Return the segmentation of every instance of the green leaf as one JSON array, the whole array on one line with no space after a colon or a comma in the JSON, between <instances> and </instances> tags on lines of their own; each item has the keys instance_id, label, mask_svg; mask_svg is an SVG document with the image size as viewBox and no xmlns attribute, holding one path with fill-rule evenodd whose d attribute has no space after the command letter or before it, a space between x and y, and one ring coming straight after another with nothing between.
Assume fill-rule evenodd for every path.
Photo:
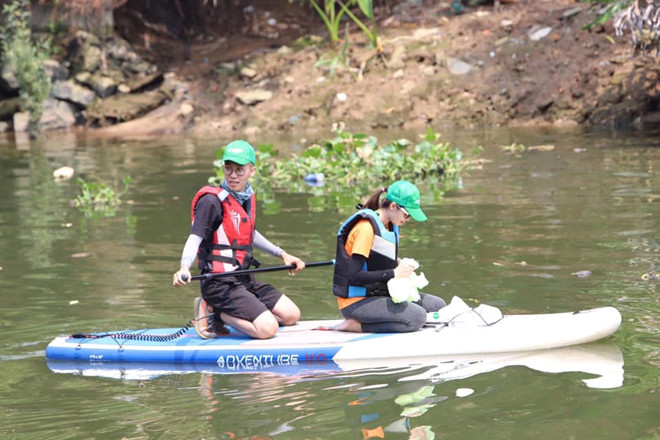
<instances>
[{"instance_id":1,"label":"green leaf","mask_svg":"<svg viewBox=\"0 0 660 440\"><path fill-rule=\"evenodd\" d=\"M312 145L303 152L302 157L305 158L317 158L321 156L322 154L322 148L318 145Z\"/></svg>"},{"instance_id":2,"label":"green leaf","mask_svg":"<svg viewBox=\"0 0 660 440\"><path fill-rule=\"evenodd\" d=\"M274 150L274 145L270 143L265 143L267 144L262 144L257 147L258 152L266 154L272 154Z\"/></svg>"},{"instance_id":3,"label":"green leaf","mask_svg":"<svg viewBox=\"0 0 660 440\"><path fill-rule=\"evenodd\" d=\"M337 143L332 146L333 153L334 151L336 154L340 154L345 152L346 150L346 145L343 143Z\"/></svg>"},{"instance_id":4,"label":"green leaf","mask_svg":"<svg viewBox=\"0 0 660 440\"><path fill-rule=\"evenodd\" d=\"M374 19L373 10L373 4L371 0L358 0L358 4L361 10L364 14L366 16L370 19Z\"/></svg>"}]
</instances>

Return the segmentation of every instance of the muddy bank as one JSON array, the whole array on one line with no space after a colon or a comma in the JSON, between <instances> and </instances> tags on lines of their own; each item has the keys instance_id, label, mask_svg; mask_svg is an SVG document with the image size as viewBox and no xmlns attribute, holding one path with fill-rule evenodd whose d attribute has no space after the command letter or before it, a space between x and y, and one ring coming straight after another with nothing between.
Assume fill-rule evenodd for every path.
<instances>
[{"instance_id":1,"label":"muddy bank","mask_svg":"<svg viewBox=\"0 0 660 440\"><path fill-rule=\"evenodd\" d=\"M498 9L491 5L456 10L448 3L407 0L383 14L378 27L383 51L377 54L357 28L348 37L347 51L330 47L323 38L307 38L309 27L326 36L322 23L311 20L301 26L301 16L290 13L293 9L266 10L269 2L262 2L249 12L253 18L241 31L212 40L189 41L148 39L143 32L125 36L135 51L177 85L179 92L153 97L160 103L154 111L129 119L123 113L109 119L120 123L90 130L101 136L127 136L174 133L228 137L327 130L333 123L344 122L348 130L392 129L421 130L430 125L436 128L520 125L578 125L617 128L646 128L654 125L658 115L658 60L645 56L632 57L628 37L615 37L611 24L586 30L585 26L597 17L601 7L592 4L548 0L503 2ZM106 109L106 99L92 109ZM107 121L102 113L95 114L96 120Z\"/></svg>"},{"instance_id":2,"label":"muddy bank","mask_svg":"<svg viewBox=\"0 0 660 440\"><path fill-rule=\"evenodd\" d=\"M596 19L600 9L592 5L567 1L531 1L492 7L468 8L459 15L444 6L421 10L398 8L379 27L384 52L377 56L360 33L351 33L347 62L338 62L325 44L315 44L300 48L290 45L259 52L218 66L211 74L192 78L191 101L196 110L185 129L196 134L256 135L262 132L308 130L330 127L332 123L342 121L351 129L422 129L429 125L462 127L545 124L594 126L617 128L644 128L655 124L658 107L658 67L655 59L648 57L632 57L628 39L615 37L610 24L585 31L584 26Z\"/></svg>"}]
</instances>

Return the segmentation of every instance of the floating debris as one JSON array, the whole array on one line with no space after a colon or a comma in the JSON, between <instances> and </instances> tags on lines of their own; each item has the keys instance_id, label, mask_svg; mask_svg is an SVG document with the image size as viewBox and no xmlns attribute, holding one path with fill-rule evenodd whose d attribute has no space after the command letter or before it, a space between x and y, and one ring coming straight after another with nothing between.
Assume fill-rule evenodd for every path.
<instances>
[{"instance_id":1,"label":"floating debris","mask_svg":"<svg viewBox=\"0 0 660 440\"><path fill-rule=\"evenodd\" d=\"M470 388L458 388L456 391L456 396L459 397L466 397L474 393L474 390Z\"/></svg>"},{"instance_id":2,"label":"floating debris","mask_svg":"<svg viewBox=\"0 0 660 440\"><path fill-rule=\"evenodd\" d=\"M660 281L660 274L650 272L648 274L644 274L640 277L644 280L649 281Z\"/></svg>"},{"instance_id":3,"label":"floating debris","mask_svg":"<svg viewBox=\"0 0 660 440\"><path fill-rule=\"evenodd\" d=\"M571 273L571 275L574 275L578 277L579 278L584 278L589 277L592 273L591 271L587 270L583 270L579 271Z\"/></svg>"},{"instance_id":4,"label":"floating debris","mask_svg":"<svg viewBox=\"0 0 660 440\"><path fill-rule=\"evenodd\" d=\"M313 173L306 176L305 176L304 180L308 185L313 186L321 186L324 184L324 180L325 178L324 173Z\"/></svg>"},{"instance_id":5,"label":"floating debris","mask_svg":"<svg viewBox=\"0 0 660 440\"><path fill-rule=\"evenodd\" d=\"M526 149L529 151L553 151L555 148L555 146L550 144L547 144L543 145L530 146Z\"/></svg>"},{"instance_id":6,"label":"floating debris","mask_svg":"<svg viewBox=\"0 0 660 440\"><path fill-rule=\"evenodd\" d=\"M75 172L74 168L68 166L64 166L57 169L53 172L53 176L56 181L63 181L71 179L75 173Z\"/></svg>"}]
</instances>

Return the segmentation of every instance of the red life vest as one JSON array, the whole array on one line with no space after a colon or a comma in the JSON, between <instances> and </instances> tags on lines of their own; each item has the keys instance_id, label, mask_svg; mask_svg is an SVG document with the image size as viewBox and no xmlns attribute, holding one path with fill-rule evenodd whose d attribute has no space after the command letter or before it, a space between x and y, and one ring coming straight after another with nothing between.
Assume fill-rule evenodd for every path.
<instances>
[{"instance_id":1,"label":"red life vest","mask_svg":"<svg viewBox=\"0 0 660 440\"><path fill-rule=\"evenodd\" d=\"M204 186L194 196L191 206L191 221L194 222L194 211L199 198L207 194L213 194L220 200L223 212L222 222L216 231L214 231L212 244L204 239L198 250L199 267L202 272L208 272L209 262L213 273L226 272L248 268L252 260L252 245L255 228L256 204L256 198L253 193L249 201L249 210L251 217L238 201L223 188L210 186Z\"/></svg>"}]
</instances>

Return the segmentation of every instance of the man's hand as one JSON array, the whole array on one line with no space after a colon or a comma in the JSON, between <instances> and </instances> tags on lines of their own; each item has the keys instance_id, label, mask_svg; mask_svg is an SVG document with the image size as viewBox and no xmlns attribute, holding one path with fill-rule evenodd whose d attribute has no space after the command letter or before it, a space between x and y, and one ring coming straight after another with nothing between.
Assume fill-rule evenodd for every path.
<instances>
[{"instance_id":1,"label":"man's hand","mask_svg":"<svg viewBox=\"0 0 660 440\"><path fill-rule=\"evenodd\" d=\"M183 286L187 284L191 281L191 275L190 271L188 267L184 265L173 275L173 286L176 287ZM185 282L184 280L185 277Z\"/></svg>"},{"instance_id":2,"label":"man's hand","mask_svg":"<svg viewBox=\"0 0 660 440\"><path fill-rule=\"evenodd\" d=\"M289 271L290 275L294 275L294 273L301 270L305 268L305 263L299 258L291 255L283 251L280 256L283 261L285 265L293 265L297 266Z\"/></svg>"}]
</instances>

